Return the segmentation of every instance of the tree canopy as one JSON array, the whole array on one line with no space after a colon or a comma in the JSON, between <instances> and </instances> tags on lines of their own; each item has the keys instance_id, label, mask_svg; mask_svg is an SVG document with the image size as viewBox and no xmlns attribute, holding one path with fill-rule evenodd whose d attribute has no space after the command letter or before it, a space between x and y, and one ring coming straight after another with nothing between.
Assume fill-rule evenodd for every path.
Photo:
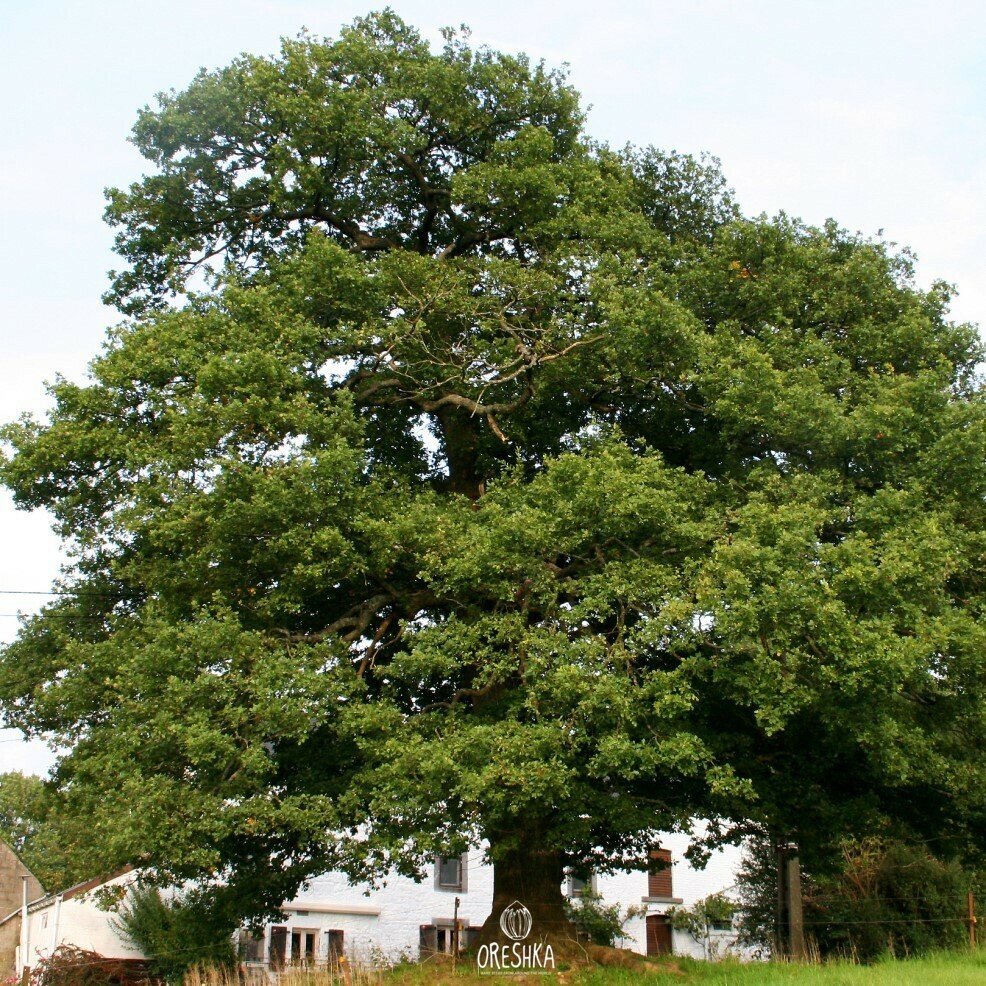
<instances>
[{"instance_id":1,"label":"tree canopy","mask_svg":"<svg viewBox=\"0 0 986 986\"><path fill-rule=\"evenodd\" d=\"M130 318L113 331L86 384L55 383L50 418L8 425L2 477L23 508L48 508L75 552L58 600L28 622L0 661L0 692L7 722L67 745L55 778L68 809L88 815L96 854L107 863L150 861L164 873L234 885L252 911L279 905L307 877L332 866L369 878L487 841L498 874L494 917L523 884L556 915L562 867L640 866L656 833L708 817L713 835L754 823L798 839L807 858L841 835L893 825L969 841L982 824L984 429L975 329L948 322L948 286L917 290L910 256L837 227L740 214L714 159L630 147L616 152L588 139L577 95L558 70L475 46L452 31L438 53L392 12L361 18L332 41L302 35L271 58L245 56L142 111L133 136L153 172L108 201L125 267L110 294Z\"/></svg>"},{"instance_id":2,"label":"tree canopy","mask_svg":"<svg viewBox=\"0 0 986 986\"><path fill-rule=\"evenodd\" d=\"M92 872L86 868L93 865L93 857L87 845L89 834L85 828L85 820L60 810L58 793L37 776L10 771L0 774L0 838L10 846L25 865L47 890L54 891L68 887L91 877Z\"/></svg>"}]
</instances>

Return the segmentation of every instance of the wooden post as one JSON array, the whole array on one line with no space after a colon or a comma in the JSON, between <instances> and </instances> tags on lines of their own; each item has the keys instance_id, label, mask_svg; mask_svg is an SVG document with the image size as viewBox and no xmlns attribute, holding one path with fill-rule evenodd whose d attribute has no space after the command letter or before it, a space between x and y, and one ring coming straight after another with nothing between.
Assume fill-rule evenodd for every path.
<instances>
[{"instance_id":1,"label":"wooden post","mask_svg":"<svg viewBox=\"0 0 986 986\"><path fill-rule=\"evenodd\" d=\"M460 899L457 895L454 900L452 941L453 967L457 964L460 951L460 935L458 914L460 905Z\"/></svg>"},{"instance_id":2,"label":"wooden post","mask_svg":"<svg viewBox=\"0 0 986 986\"><path fill-rule=\"evenodd\" d=\"M800 864L797 845L790 843L777 843L777 885L776 936L778 957L785 957L798 961L804 960L806 952L804 930Z\"/></svg>"},{"instance_id":3,"label":"wooden post","mask_svg":"<svg viewBox=\"0 0 986 986\"><path fill-rule=\"evenodd\" d=\"M785 927L785 920L787 911L786 900L786 883L785 866L786 844L778 842L776 848L777 893L775 919L775 943L776 957L781 958L787 954L787 949Z\"/></svg>"},{"instance_id":4,"label":"wooden post","mask_svg":"<svg viewBox=\"0 0 986 986\"><path fill-rule=\"evenodd\" d=\"M804 931L802 891L799 859L796 846L788 846L789 852L786 856L786 892L788 916L788 941L790 957L797 961L803 961L806 953Z\"/></svg>"},{"instance_id":5,"label":"wooden post","mask_svg":"<svg viewBox=\"0 0 986 986\"><path fill-rule=\"evenodd\" d=\"M967 895L967 918L970 948L976 949L977 944L976 924L978 920L975 913L975 901L974 894L970 891Z\"/></svg>"}]
</instances>

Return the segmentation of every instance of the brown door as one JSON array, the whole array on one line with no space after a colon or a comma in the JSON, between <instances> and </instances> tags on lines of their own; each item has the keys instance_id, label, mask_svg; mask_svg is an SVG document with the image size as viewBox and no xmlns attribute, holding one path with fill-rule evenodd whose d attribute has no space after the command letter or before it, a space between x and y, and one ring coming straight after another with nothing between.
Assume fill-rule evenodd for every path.
<instances>
[{"instance_id":1,"label":"brown door","mask_svg":"<svg viewBox=\"0 0 986 986\"><path fill-rule=\"evenodd\" d=\"M666 915L648 915L646 919L646 951L648 956L672 954L672 932L670 920Z\"/></svg>"},{"instance_id":2,"label":"brown door","mask_svg":"<svg viewBox=\"0 0 986 986\"><path fill-rule=\"evenodd\" d=\"M338 966L344 954L344 930L333 929L326 932L327 940L327 958L330 966L334 968Z\"/></svg>"}]
</instances>

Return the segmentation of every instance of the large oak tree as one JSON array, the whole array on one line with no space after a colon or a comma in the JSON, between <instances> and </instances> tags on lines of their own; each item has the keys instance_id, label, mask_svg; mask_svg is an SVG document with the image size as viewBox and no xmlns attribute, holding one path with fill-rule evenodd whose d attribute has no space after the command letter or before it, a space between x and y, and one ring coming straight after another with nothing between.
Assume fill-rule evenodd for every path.
<instances>
[{"instance_id":1,"label":"large oak tree","mask_svg":"<svg viewBox=\"0 0 986 986\"><path fill-rule=\"evenodd\" d=\"M55 779L65 811L89 815L96 860L151 863L165 874L222 883L248 913L275 907L308 876L334 866L367 878L486 842L496 868L491 937L501 908L519 897L548 931L563 933L562 868L639 866L656 834L704 815L716 834L753 821L819 852L835 837L891 824L966 840L983 824L983 666L982 595L984 428L974 330L947 321L948 288L915 289L908 256L837 228L739 215L713 159L597 146L585 136L578 98L559 71L484 49L451 32L438 54L391 12L360 19L333 42L300 36L273 58L243 57L141 112L133 137L154 170L128 190L111 190L108 215L126 263L110 294L130 319L112 333L85 386L57 382L50 419L8 425L4 480L24 508L49 508L74 552L58 601L27 622L0 662L0 692L8 722L66 745Z\"/></svg>"}]
</instances>

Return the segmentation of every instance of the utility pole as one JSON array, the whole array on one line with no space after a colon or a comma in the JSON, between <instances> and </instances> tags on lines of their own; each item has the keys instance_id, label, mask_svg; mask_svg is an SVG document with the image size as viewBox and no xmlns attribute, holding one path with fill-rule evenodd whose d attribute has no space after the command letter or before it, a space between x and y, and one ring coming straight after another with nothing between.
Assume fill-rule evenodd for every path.
<instances>
[{"instance_id":1,"label":"utility pole","mask_svg":"<svg viewBox=\"0 0 986 986\"><path fill-rule=\"evenodd\" d=\"M30 931L29 922L29 876L22 876L22 897L19 960L21 971L22 982L27 983L30 977L29 948L29 935Z\"/></svg>"},{"instance_id":2,"label":"utility pole","mask_svg":"<svg viewBox=\"0 0 986 986\"><path fill-rule=\"evenodd\" d=\"M786 856L786 844L779 841L775 844L776 864L776 898L775 921L775 951L778 959L788 954L786 926L787 904Z\"/></svg>"},{"instance_id":3,"label":"utility pole","mask_svg":"<svg viewBox=\"0 0 986 986\"><path fill-rule=\"evenodd\" d=\"M978 920L975 913L975 899L974 894L970 891L967 895L967 919L970 948L975 949L977 945L977 927Z\"/></svg>"},{"instance_id":4,"label":"utility pole","mask_svg":"<svg viewBox=\"0 0 986 986\"><path fill-rule=\"evenodd\" d=\"M777 901L775 934L778 954L799 961L804 959L806 950L805 946L800 865L797 845L793 843L777 843Z\"/></svg>"},{"instance_id":5,"label":"utility pole","mask_svg":"<svg viewBox=\"0 0 986 986\"><path fill-rule=\"evenodd\" d=\"M802 890L801 882L800 863L797 846L791 845L786 859L787 867L786 879L787 889L789 953L791 958L797 961L803 961L806 953L804 931Z\"/></svg>"}]
</instances>

